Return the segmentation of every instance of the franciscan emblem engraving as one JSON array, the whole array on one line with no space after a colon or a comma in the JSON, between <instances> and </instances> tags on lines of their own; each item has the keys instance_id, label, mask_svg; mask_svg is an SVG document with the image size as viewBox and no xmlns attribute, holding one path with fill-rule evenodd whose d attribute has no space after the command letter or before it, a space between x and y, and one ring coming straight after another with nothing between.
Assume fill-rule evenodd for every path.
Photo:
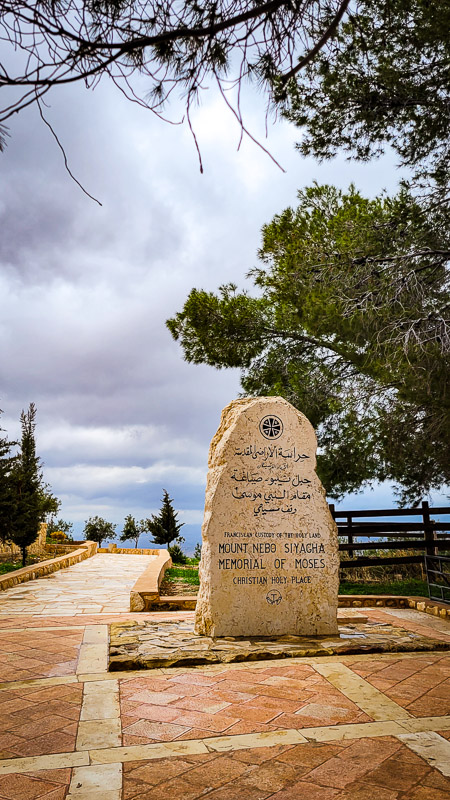
<instances>
[{"instance_id":1,"label":"franciscan emblem engraving","mask_svg":"<svg viewBox=\"0 0 450 800\"><path fill-rule=\"evenodd\" d=\"M271 415L263 418L260 423L259 426L260 431L263 436L268 439L277 439L282 435L283 431L283 423L277 416Z\"/></svg>"},{"instance_id":2,"label":"franciscan emblem engraving","mask_svg":"<svg viewBox=\"0 0 450 800\"><path fill-rule=\"evenodd\" d=\"M271 605L277 605L281 602L282 598L282 597L281 593L277 590L276 589L269 591L269 592L266 596L266 598L267 602Z\"/></svg>"}]
</instances>

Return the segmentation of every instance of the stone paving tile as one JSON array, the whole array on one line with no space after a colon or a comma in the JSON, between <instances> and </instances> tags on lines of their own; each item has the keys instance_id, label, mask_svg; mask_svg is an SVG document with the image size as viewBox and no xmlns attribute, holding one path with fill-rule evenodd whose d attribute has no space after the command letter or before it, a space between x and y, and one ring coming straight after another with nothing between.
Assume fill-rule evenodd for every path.
<instances>
[{"instance_id":1,"label":"stone paving tile","mask_svg":"<svg viewBox=\"0 0 450 800\"><path fill-rule=\"evenodd\" d=\"M408 620L434 630L439 630L444 633L448 634L450 621L447 616L443 617L432 614L423 613L411 608L398 608L385 607L381 608L373 609L371 613L376 614L381 613L392 620L392 617L402 620Z\"/></svg>"},{"instance_id":2,"label":"stone paving tile","mask_svg":"<svg viewBox=\"0 0 450 800\"><path fill-rule=\"evenodd\" d=\"M31 687L19 689L13 689L1 693L0 724L0 759L27 756L32 756L74 751L82 699L82 683L47 687Z\"/></svg>"},{"instance_id":3,"label":"stone paving tile","mask_svg":"<svg viewBox=\"0 0 450 800\"><path fill-rule=\"evenodd\" d=\"M349 668L387 696L414 716L420 717L427 716L443 716L450 713L450 654L428 654L401 660L392 659L387 662L380 659L366 660L360 662L354 661L348 664Z\"/></svg>"},{"instance_id":4,"label":"stone paving tile","mask_svg":"<svg viewBox=\"0 0 450 800\"><path fill-rule=\"evenodd\" d=\"M450 781L392 736L329 744L307 744L250 749L221 755L192 756L143 762L124 763L124 800L161 800L173 797L179 800L195 800L206 795L209 800L277 800L297 800L302 797L314 800L414 800L449 800Z\"/></svg>"},{"instance_id":5,"label":"stone paving tile","mask_svg":"<svg viewBox=\"0 0 450 800\"><path fill-rule=\"evenodd\" d=\"M66 796L71 777L72 769L60 769L58 770L44 770L36 772L30 772L22 774L12 774L0 776L0 798L7 800L63 800Z\"/></svg>"},{"instance_id":6,"label":"stone paving tile","mask_svg":"<svg viewBox=\"0 0 450 800\"><path fill-rule=\"evenodd\" d=\"M130 745L182 739L208 738L214 732L232 734L262 733L287 728L296 728L372 721L369 716L317 672L313 666L301 664L288 666L282 664L257 670L226 669L212 674L199 671L149 678L143 677L120 680L123 745Z\"/></svg>"},{"instance_id":7,"label":"stone paving tile","mask_svg":"<svg viewBox=\"0 0 450 800\"><path fill-rule=\"evenodd\" d=\"M78 656L82 638L82 631L60 631L32 632L28 631L10 632L0 631L0 678L1 682L67 675L75 673Z\"/></svg>"}]
</instances>

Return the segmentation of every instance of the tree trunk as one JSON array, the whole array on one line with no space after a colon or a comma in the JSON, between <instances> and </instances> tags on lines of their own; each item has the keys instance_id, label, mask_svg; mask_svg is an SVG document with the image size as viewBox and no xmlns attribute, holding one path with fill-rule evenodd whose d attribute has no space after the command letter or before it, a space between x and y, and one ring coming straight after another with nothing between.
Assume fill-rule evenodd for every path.
<instances>
[{"instance_id":1,"label":"tree trunk","mask_svg":"<svg viewBox=\"0 0 450 800\"><path fill-rule=\"evenodd\" d=\"M22 546L22 567L25 567L26 565L27 548L26 546Z\"/></svg>"}]
</instances>

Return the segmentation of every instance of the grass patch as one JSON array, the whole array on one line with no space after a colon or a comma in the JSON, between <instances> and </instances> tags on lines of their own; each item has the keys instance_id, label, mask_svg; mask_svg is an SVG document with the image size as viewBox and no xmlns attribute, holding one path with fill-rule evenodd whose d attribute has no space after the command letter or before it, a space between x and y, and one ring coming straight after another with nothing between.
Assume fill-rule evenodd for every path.
<instances>
[{"instance_id":1,"label":"grass patch","mask_svg":"<svg viewBox=\"0 0 450 800\"><path fill-rule=\"evenodd\" d=\"M424 596L428 597L428 586L426 581L418 578L407 578L403 580L376 582L367 582L363 583L359 582L344 581L340 583L339 590L339 594L363 594L367 595L371 594L376 595L384 594L399 595Z\"/></svg>"},{"instance_id":2,"label":"grass patch","mask_svg":"<svg viewBox=\"0 0 450 800\"><path fill-rule=\"evenodd\" d=\"M378 595L388 594L395 595L428 596L428 589L427 582L418 578L406 578L403 580L390 580L370 582L352 581L341 581L339 588L339 594ZM168 568L165 573L164 580L170 583L184 584L199 587L199 578L198 569L189 566Z\"/></svg>"},{"instance_id":3,"label":"grass patch","mask_svg":"<svg viewBox=\"0 0 450 800\"><path fill-rule=\"evenodd\" d=\"M14 563L10 562L6 562L4 563L0 563L0 574L5 574L21 568L21 563L19 562Z\"/></svg>"},{"instance_id":4,"label":"grass patch","mask_svg":"<svg viewBox=\"0 0 450 800\"><path fill-rule=\"evenodd\" d=\"M0 575L2 575L23 568L21 557L20 560L13 562L4 562L0 563ZM54 557L52 554L45 553L41 556L35 555L31 555L27 557L26 562L26 566L33 566L45 561Z\"/></svg>"},{"instance_id":5,"label":"grass patch","mask_svg":"<svg viewBox=\"0 0 450 800\"><path fill-rule=\"evenodd\" d=\"M186 567L173 567L166 570L164 577L167 581L179 582L197 586L199 585L199 578L198 569Z\"/></svg>"}]
</instances>

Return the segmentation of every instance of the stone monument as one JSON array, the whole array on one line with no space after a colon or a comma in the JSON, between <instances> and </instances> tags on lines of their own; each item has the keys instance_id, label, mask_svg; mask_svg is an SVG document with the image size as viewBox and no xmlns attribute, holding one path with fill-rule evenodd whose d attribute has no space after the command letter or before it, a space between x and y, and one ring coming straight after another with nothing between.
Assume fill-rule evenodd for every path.
<instances>
[{"instance_id":1,"label":"stone monument","mask_svg":"<svg viewBox=\"0 0 450 800\"><path fill-rule=\"evenodd\" d=\"M287 635L324 636L337 633L338 568L339 564L337 529L327 505L324 490L315 472L316 436L308 419L281 397L237 399L224 409L219 428L211 443L202 536L202 555L200 567L200 588L196 610L195 633L212 636L273 636Z\"/></svg>"}]
</instances>

